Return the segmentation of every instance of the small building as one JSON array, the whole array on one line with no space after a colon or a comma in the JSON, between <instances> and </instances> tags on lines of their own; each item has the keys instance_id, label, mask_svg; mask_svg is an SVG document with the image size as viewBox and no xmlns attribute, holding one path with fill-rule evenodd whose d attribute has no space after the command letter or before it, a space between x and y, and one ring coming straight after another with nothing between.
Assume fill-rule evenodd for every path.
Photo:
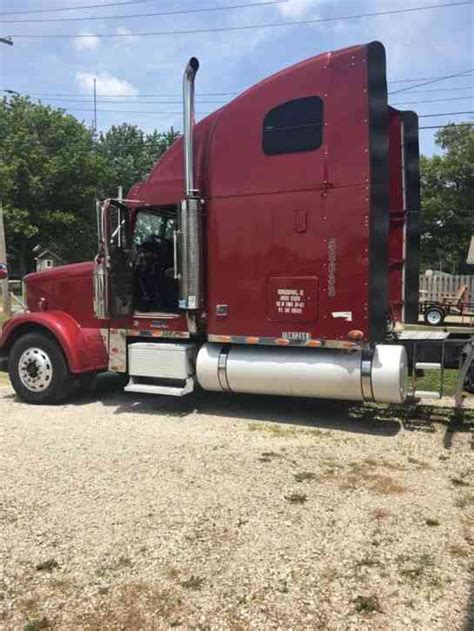
<instances>
[{"instance_id":1,"label":"small building","mask_svg":"<svg viewBox=\"0 0 474 631\"><path fill-rule=\"evenodd\" d=\"M49 249L45 249L40 252L35 258L36 262L36 271L40 271L61 265L62 261L60 257Z\"/></svg>"},{"instance_id":2,"label":"small building","mask_svg":"<svg viewBox=\"0 0 474 631\"><path fill-rule=\"evenodd\" d=\"M472 236L471 239L467 257L466 262L469 265L474 266L474 236Z\"/></svg>"}]
</instances>

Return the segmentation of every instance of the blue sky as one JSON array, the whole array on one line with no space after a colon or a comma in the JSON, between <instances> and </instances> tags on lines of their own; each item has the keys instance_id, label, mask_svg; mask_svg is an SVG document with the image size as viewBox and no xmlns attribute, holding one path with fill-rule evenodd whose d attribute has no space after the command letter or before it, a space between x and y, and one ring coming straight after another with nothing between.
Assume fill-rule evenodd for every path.
<instances>
[{"instance_id":1,"label":"blue sky","mask_svg":"<svg viewBox=\"0 0 474 631\"><path fill-rule=\"evenodd\" d=\"M196 29L306 20L440 4L448 0L295 0L233 10L121 19L102 19L107 16L140 14L243 4L252 0L146 0L127 5L60 12L2 16L4 20L92 17L101 19L61 22L5 23L0 24L0 36L16 35L14 47L0 45L0 87L26 93L58 94L64 97L40 97L44 103L62 107L88 124L92 121L92 82L96 76L99 97L98 124L100 130L125 121L147 129L181 128L180 99L182 71L188 58L193 55L200 59L201 67L197 81L197 113L210 112L232 97L201 94L208 92L238 92L288 65L322 52L377 39L385 44L387 51L389 89L414 88L390 97L392 103L403 109L415 109L420 115L473 110L474 73L415 89L415 82L398 82L404 79L422 79L461 72L474 67L473 4L469 5L354 20L344 20L276 28L182 35L124 37L101 39L93 34ZM90 4L106 4L114 0L0 0L0 12L60 8ZM84 39L22 39L21 34L86 34ZM474 118L474 115L421 118L420 125L435 125ZM428 155L435 151L434 130L421 131L421 151ZM160 113L142 114L143 110ZM160 96L147 99L148 94Z\"/></svg>"}]
</instances>

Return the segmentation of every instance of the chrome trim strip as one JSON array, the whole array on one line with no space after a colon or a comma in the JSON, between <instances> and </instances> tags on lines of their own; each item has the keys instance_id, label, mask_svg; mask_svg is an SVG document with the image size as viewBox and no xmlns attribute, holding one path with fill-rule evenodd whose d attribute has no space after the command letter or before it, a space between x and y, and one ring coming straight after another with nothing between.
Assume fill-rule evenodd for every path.
<instances>
[{"instance_id":1,"label":"chrome trim strip","mask_svg":"<svg viewBox=\"0 0 474 631\"><path fill-rule=\"evenodd\" d=\"M360 350L368 347L368 343L363 341L359 342L352 342L348 340L322 340L318 339L298 340L292 340L274 337L244 336L224 335L209 334L207 338L209 342L225 344L235 344L283 346L292 346L302 348L329 348L345 350Z\"/></svg>"},{"instance_id":2,"label":"chrome trim strip","mask_svg":"<svg viewBox=\"0 0 474 631\"><path fill-rule=\"evenodd\" d=\"M372 387L372 377L371 373L372 369L372 351L367 349L363 349L361 357L361 388L364 401L373 401L375 400Z\"/></svg>"},{"instance_id":3,"label":"chrome trim strip","mask_svg":"<svg viewBox=\"0 0 474 631\"><path fill-rule=\"evenodd\" d=\"M221 350L218 359L218 380L222 390L229 392L231 391L227 376L227 364L228 354L230 350L230 346L225 346L221 348Z\"/></svg>"}]
</instances>

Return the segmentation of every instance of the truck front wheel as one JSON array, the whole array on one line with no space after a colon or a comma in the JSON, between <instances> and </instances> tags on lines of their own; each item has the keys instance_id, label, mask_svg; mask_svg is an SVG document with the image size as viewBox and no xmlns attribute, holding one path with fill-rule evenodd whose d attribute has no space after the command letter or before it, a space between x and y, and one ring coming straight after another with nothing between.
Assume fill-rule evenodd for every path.
<instances>
[{"instance_id":1,"label":"truck front wheel","mask_svg":"<svg viewBox=\"0 0 474 631\"><path fill-rule=\"evenodd\" d=\"M73 379L69 371L66 360L58 344L46 334L38 333L29 333L17 339L11 350L8 363L10 381L19 398L28 403L35 404L52 404L57 403L66 398L71 393L73 386Z\"/></svg>"}]
</instances>

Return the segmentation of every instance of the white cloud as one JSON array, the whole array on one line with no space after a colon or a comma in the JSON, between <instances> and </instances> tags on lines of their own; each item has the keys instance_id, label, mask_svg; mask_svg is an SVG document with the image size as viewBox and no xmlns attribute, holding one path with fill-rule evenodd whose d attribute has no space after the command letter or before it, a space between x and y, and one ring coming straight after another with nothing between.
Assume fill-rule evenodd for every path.
<instances>
[{"instance_id":1,"label":"white cloud","mask_svg":"<svg viewBox=\"0 0 474 631\"><path fill-rule=\"evenodd\" d=\"M283 4L277 6L281 15L286 18L291 18L293 19L302 18L309 13L314 13L314 6L311 8L310 3L304 0L288 0Z\"/></svg>"},{"instance_id":2,"label":"white cloud","mask_svg":"<svg viewBox=\"0 0 474 631\"><path fill-rule=\"evenodd\" d=\"M93 34L88 32L80 32L81 37L73 40L73 44L74 48L78 51L92 51L98 48L100 44L100 38Z\"/></svg>"},{"instance_id":3,"label":"white cloud","mask_svg":"<svg viewBox=\"0 0 474 631\"><path fill-rule=\"evenodd\" d=\"M116 39L116 43L123 44L129 44L137 41L140 39L139 36L133 35L131 31L126 27L120 26L116 28L115 33L121 36Z\"/></svg>"},{"instance_id":4,"label":"white cloud","mask_svg":"<svg viewBox=\"0 0 474 631\"><path fill-rule=\"evenodd\" d=\"M109 94L123 96L133 96L137 95L137 89L130 83L128 81L119 79L106 72L102 72L96 74L88 72L76 72L76 81L81 91L90 94L93 89L94 81L94 77L96 80L97 95L101 96L105 96Z\"/></svg>"}]
</instances>

